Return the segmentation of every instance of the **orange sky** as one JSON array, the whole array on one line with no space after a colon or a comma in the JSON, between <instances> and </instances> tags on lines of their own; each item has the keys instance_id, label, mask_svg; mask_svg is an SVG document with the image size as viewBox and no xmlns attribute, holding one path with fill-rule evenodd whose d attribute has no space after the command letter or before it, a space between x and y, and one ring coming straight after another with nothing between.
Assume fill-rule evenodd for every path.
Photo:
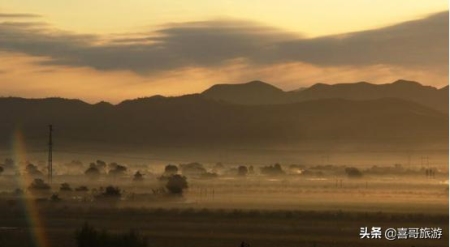
<instances>
[{"instance_id":1,"label":"orange sky","mask_svg":"<svg viewBox=\"0 0 450 247\"><path fill-rule=\"evenodd\" d=\"M177 95L200 92L217 83L240 83L253 80L263 80L285 90L292 90L319 82L334 83L365 81L376 83L388 83L400 78L418 81L423 84L441 87L448 84L448 4L444 1L288 1L223 1L219 3L200 0L194 5L181 1L164 1L156 3L137 0L130 1L80 0L74 6L65 1L47 0L41 1L20 0L0 5L0 84L2 91L1 96L40 97L58 96L68 98L78 98L93 103L103 100L116 103L126 99L155 95Z\"/></svg>"}]
</instances>

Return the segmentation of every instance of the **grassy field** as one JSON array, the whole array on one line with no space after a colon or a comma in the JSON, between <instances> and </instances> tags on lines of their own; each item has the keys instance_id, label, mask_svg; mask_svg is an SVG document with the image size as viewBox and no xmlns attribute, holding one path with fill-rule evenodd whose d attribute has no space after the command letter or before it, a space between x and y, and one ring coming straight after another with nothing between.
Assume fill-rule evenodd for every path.
<instances>
[{"instance_id":1,"label":"grassy field","mask_svg":"<svg viewBox=\"0 0 450 247\"><path fill-rule=\"evenodd\" d=\"M289 247L316 246L344 247L359 246L363 247L378 246L448 246L448 193L446 184L441 183L439 179L419 179L415 178L377 179L373 178L357 179L301 179L297 177L269 178L260 177L238 179L232 178L208 180L190 179L190 187L183 197L175 197L146 193L152 186L156 186L156 181L149 181L142 183L119 183L125 192L121 201L80 201L72 200L74 194L67 195L61 194L62 202L40 201L29 198L24 201L21 196L5 194L0 202L0 246L10 247L43 246L33 245L35 241L31 233L42 232L48 241L47 246L76 246L74 234L86 221L97 228L113 232L125 232L131 229L137 230L149 238L149 246L166 247L214 247L239 246L242 240L255 247ZM413 239L389 241L385 239L360 239L360 227L402 228L415 227L439 227L443 229L442 239ZM106 181L97 181L100 185Z\"/></svg>"},{"instance_id":2,"label":"grassy field","mask_svg":"<svg viewBox=\"0 0 450 247\"><path fill-rule=\"evenodd\" d=\"M420 213L353 212L339 211L321 211L273 210L240 210L198 209L126 208L91 206L74 206L61 203L44 202L37 206L43 221L43 225L34 227L44 227L44 233L49 242L49 246L75 246L74 234L75 230L87 222L100 229L105 229L111 232L124 231L134 229L149 237L149 246L163 246L167 247L184 246L188 247L219 246L239 246L241 241L245 241L254 246L268 247L279 246L343 246L448 246L448 214L437 214L432 212ZM2 201L0 215L2 225L7 225L14 228L0 229L0 246L33 246L33 239L29 234L32 230L24 213L19 205L7 205ZM420 239L388 241L384 239L360 239L359 235L360 227L380 226L383 230L389 227L442 227L444 233L442 239Z\"/></svg>"}]
</instances>

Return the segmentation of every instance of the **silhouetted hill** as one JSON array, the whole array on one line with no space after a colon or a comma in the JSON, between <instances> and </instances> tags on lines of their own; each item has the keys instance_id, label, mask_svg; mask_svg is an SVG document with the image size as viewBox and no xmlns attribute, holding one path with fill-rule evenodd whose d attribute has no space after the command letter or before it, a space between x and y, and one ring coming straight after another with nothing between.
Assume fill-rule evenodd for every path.
<instances>
[{"instance_id":1,"label":"silhouetted hill","mask_svg":"<svg viewBox=\"0 0 450 247\"><path fill-rule=\"evenodd\" d=\"M399 80L389 84L382 84L378 85L365 82L342 84L327 85L325 84L316 84L309 88L300 92L296 93L296 100L307 100L329 98L341 98L355 100L364 100L377 99L387 97L397 98L411 101L448 113L448 93L444 94L440 93L440 90L430 86L424 86L416 82L403 80Z\"/></svg>"},{"instance_id":2,"label":"silhouetted hill","mask_svg":"<svg viewBox=\"0 0 450 247\"><path fill-rule=\"evenodd\" d=\"M202 93L208 98L225 101L232 103L249 105L262 104L282 104L320 99L337 98L355 100L366 100L379 99L389 97L412 101L448 114L448 88L439 89L429 86L424 86L416 82L403 80L399 80L389 84L372 84L364 82L331 85L319 83L305 89L286 92L262 82L257 83L253 82L244 84L218 85L214 86ZM447 92L443 94L442 90Z\"/></svg>"},{"instance_id":3,"label":"silhouetted hill","mask_svg":"<svg viewBox=\"0 0 450 247\"><path fill-rule=\"evenodd\" d=\"M0 114L2 118L0 125L0 139L2 145L9 145L14 132L19 130L27 140L36 141L46 145L47 126L50 122L54 125L56 141L60 144L75 142L80 143L92 142L118 145L125 144L164 146L183 145L187 146L254 145L286 145L316 141L339 142L345 141L354 142L379 142L385 144L395 142L411 143L444 142L448 139L448 115L409 101L391 98L357 101L341 99L329 99L313 100L289 104L265 105L241 105L208 99L201 94L176 97L165 97L159 96L125 101L117 105L99 104L91 105L78 100L53 99L40 99L0 98Z\"/></svg>"},{"instance_id":4,"label":"silhouetted hill","mask_svg":"<svg viewBox=\"0 0 450 247\"><path fill-rule=\"evenodd\" d=\"M286 103L286 95L284 91L269 84L259 81L253 81L248 83L240 84L217 84L206 90L201 94L207 98L226 101L231 103L253 105Z\"/></svg>"}]
</instances>

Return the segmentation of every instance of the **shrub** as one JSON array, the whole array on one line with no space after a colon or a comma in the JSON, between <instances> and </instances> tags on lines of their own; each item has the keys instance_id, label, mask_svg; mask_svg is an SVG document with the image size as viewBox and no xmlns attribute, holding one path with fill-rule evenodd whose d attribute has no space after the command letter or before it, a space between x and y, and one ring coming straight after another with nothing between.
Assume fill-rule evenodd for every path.
<instances>
[{"instance_id":1,"label":"shrub","mask_svg":"<svg viewBox=\"0 0 450 247\"><path fill-rule=\"evenodd\" d=\"M195 162L193 163L185 164L181 164L180 167L183 175L188 175L188 176L192 175L195 176L199 176L207 172L203 165L199 163Z\"/></svg>"},{"instance_id":2,"label":"shrub","mask_svg":"<svg viewBox=\"0 0 450 247\"><path fill-rule=\"evenodd\" d=\"M127 233L112 234L105 231L99 231L94 228L85 222L82 228L76 231L75 236L76 241L78 247L144 247L148 246L146 237L142 236L136 232L131 230Z\"/></svg>"},{"instance_id":3,"label":"shrub","mask_svg":"<svg viewBox=\"0 0 450 247\"><path fill-rule=\"evenodd\" d=\"M170 193L175 194L181 195L182 194L184 189L188 188L188 186L187 181L185 176L177 175L173 175L169 177L168 176L168 180L166 186Z\"/></svg>"},{"instance_id":4,"label":"shrub","mask_svg":"<svg viewBox=\"0 0 450 247\"><path fill-rule=\"evenodd\" d=\"M100 176L100 172L99 170L94 163L91 163L90 166L85 172L86 175L91 178L98 178Z\"/></svg>"},{"instance_id":5,"label":"shrub","mask_svg":"<svg viewBox=\"0 0 450 247\"><path fill-rule=\"evenodd\" d=\"M61 199L58 195L59 194L52 194L51 198L50 196L50 201L54 202L58 202L62 200Z\"/></svg>"},{"instance_id":6,"label":"shrub","mask_svg":"<svg viewBox=\"0 0 450 247\"><path fill-rule=\"evenodd\" d=\"M61 183L60 190L61 191L72 191L72 189L68 183L63 183L62 185Z\"/></svg>"},{"instance_id":7,"label":"shrub","mask_svg":"<svg viewBox=\"0 0 450 247\"><path fill-rule=\"evenodd\" d=\"M133 181L143 181L143 175L144 174L140 173L140 171L138 171L134 174L133 179Z\"/></svg>"},{"instance_id":8,"label":"shrub","mask_svg":"<svg viewBox=\"0 0 450 247\"><path fill-rule=\"evenodd\" d=\"M164 174L167 175L173 175L178 173L178 167L175 165L170 164L165 166Z\"/></svg>"},{"instance_id":9,"label":"shrub","mask_svg":"<svg viewBox=\"0 0 450 247\"><path fill-rule=\"evenodd\" d=\"M119 188L118 187L108 186L107 186L105 190L102 194L102 196L107 197L113 198L116 197L121 197L121 192Z\"/></svg>"},{"instance_id":10,"label":"shrub","mask_svg":"<svg viewBox=\"0 0 450 247\"><path fill-rule=\"evenodd\" d=\"M26 167L26 171L29 175L34 176L43 176L43 173L37 168L38 167L30 163Z\"/></svg>"},{"instance_id":11,"label":"shrub","mask_svg":"<svg viewBox=\"0 0 450 247\"><path fill-rule=\"evenodd\" d=\"M239 166L238 169L238 175L241 176L246 176L248 172L248 170L246 166Z\"/></svg>"},{"instance_id":12,"label":"shrub","mask_svg":"<svg viewBox=\"0 0 450 247\"><path fill-rule=\"evenodd\" d=\"M125 174L126 170L127 172L127 167L117 164L113 169L109 171L109 175L117 176Z\"/></svg>"},{"instance_id":13,"label":"shrub","mask_svg":"<svg viewBox=\"0 0 450 247\"><path fill-rule=\"evenodd\" d=\"M362 177L362 173L357 168L353 167L348 167L344 169L346 170L345 171L348 177L351 178L357 178Z\"/></svg>"},{"instance_id":14,"label":"shrub","mask_svg":"<svg viewBox=\"0 0 450 247\"><path fill-rule=\"evenodd\" d=\"M261 168L261 172L262 174L271 175L280 175L284 174L284 172L281 167L281 165L277 163L277 164L269 166L266 166Z\"/></svg>"},{"instance_id":15,"label":"shrub","mask_svg":"<svg viewBox=\"0 0 450 247\"><path fill-rule=\"evenodd\" d=\"M34 179L34 180L28 188L30 190L36 190L47 191L51 189L52 188L41 179Z\"/></svg>"}]
</instances>

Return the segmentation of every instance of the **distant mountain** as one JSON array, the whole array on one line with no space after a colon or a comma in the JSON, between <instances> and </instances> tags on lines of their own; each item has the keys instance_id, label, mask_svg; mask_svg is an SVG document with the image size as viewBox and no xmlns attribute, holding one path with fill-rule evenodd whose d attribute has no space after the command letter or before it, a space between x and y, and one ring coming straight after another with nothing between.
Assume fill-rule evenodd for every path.
<instances>
[{"instance_id":1,"label":"distant mountain","mask_svg":"<svg viewBox=\"0 0 450 247\"><path fill-rule=\"evenodd\" d=\"M440 90L430 86L424 86L416 82L403 80L399 80L389 84L382 84L378 85L365 82L342 84L327 85L325 84L316 84L309 88L296 94L295 97L299 100L307 100L329 98L339 98L355 100L362 100L377 99L387 97L397 98L411 101L448 113L448 86L446 94L440 92Z\"/></svg>"},{"instance_id":2,"label":"distant mountain","mask_svg":"<svg viewBox=\"0 0 450 247\"><path fill-rule=\"evenodd\" d=\"M448 86L440 89L429 86L424 86L416 82L403 80L399 80L389 84L372 84L365 82L329 85L319 83L304 89L287 92L262 82L253 82L242 84L216 85L202 93L207 98L224 101L237 104L253 105L264 104L282 104L320 99L327 99L336 98L354 100L369 100L385 98L395 98L412 101L448 114L448 101L449 97L448 92Z\"/></svg>"},{"instance_id":3,"label":"distant mountain","mask_svg":"<svg viewBox=\"0 0 450 247\"><path fill-rule=\"evenodd\" d=\"M432 142L441 142L448 143L448 115L410 101L392 98L385 98L373 100L322 99L286 104L264 105L242 105L209 99L201 94L176 97L165 97L159 96L125 101L117 105L103 103L92 105L81 101L56 98L42 99L0 98L0 144L9 145L14 131L21 131L26 140L36 141L45 146L48 124L53 123L55 140L60 145L74 143L103 143L111 145L132 144L138 145L165 146L181 145L185 146L256 145L288 145L313 141L342 142L377 142L385 144L392 143L413 143L422 144ZM263 84L256 83L256 87L267 87L268 91L276 92Z\"/></svg>"},{"instance_id":4,"label":"distant mountain","mask_svg":"<svg viewBox=\"0 0 450 247\"><path fill-rule=\"evenodd\" d=\"M247 83L241 84L219 84L212 86L201 94L207 98L225 101L232 103L241 104L252 105L271 104L275 104L286 103L286 93L280 89L269 84L259 81L252 81Z\"/></svg>"}]
</instances>

